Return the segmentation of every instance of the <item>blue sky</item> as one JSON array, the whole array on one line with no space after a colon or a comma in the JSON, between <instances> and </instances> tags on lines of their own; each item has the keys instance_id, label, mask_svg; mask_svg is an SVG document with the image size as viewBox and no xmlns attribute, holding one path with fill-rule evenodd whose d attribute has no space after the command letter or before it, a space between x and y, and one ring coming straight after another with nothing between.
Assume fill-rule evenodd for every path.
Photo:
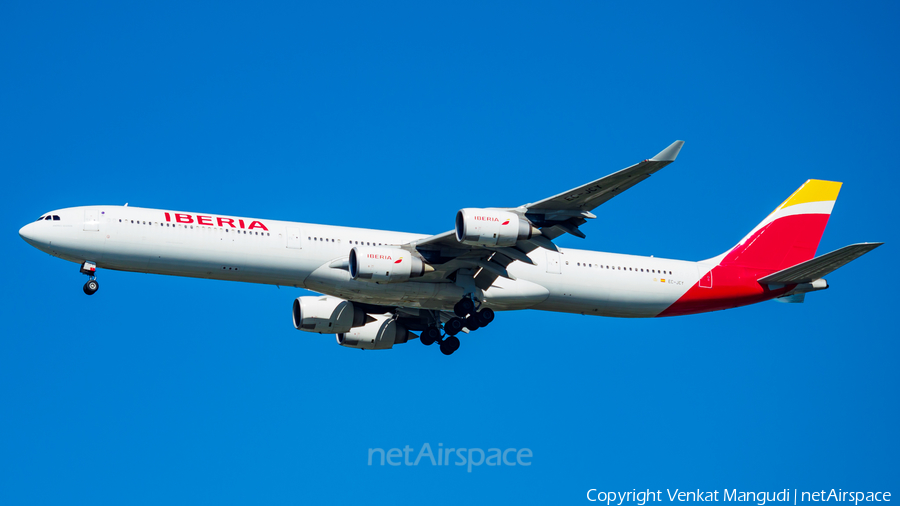
<instances>
[{"instance_id":1,"label":"blue sky","mask_svg":"<svg viewBox=\"0 0 900 506\"><path fill-rule=\"evenodd\" d=\"M896 3L696 3L520 2L265 4L209 3L51 3L14 1L0 6L0 157L6 182L2 260L10 269L0 308L0 504L319 503L584 503L587 489L825 489L897 490L900 399L894 277L898 245L895 162L900 106ZM99 294L86 298L77 266L41 253L19 239L17 229L46 211L76 205L120 204L427 233L447 231L461 207L518 205L555 194L647 158L678 138L687 141L678 162L600 208L584 239L561 237L561 246L695 260L725 251L809 177L845 182L819 252L864 240L888 244L828 277L832 289L809 295L804 305L769 303L711 314L655 320L623 320L531 312L501 313L491 327L468 336L452 358L413 342L382 353L339 348L332 337L298 333L290 323L291 302L302 290L101 271ZM531 448L530 467L368 467L367 449L423 445L473 448Z\"/></svg>"}]
</instances>

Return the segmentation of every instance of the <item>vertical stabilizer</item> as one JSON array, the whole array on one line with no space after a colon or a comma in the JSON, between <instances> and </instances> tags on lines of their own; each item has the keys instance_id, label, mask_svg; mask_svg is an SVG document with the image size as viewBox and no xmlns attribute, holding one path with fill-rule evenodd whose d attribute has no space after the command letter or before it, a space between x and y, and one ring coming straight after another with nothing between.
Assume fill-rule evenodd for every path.
<instances>
[{"instance_id":1,"label":"vertical stabilizer","mask_svg":"<svg viewBox=\"0 0 900 506\"><path fill-rule=\"evenodd\" d=\"M841 187L842 183L811 179L806 182L779 206L736 245L724 255L719 265L732 266L771 271L778 271L813 258Z\"/></svg>"}]
</instances>

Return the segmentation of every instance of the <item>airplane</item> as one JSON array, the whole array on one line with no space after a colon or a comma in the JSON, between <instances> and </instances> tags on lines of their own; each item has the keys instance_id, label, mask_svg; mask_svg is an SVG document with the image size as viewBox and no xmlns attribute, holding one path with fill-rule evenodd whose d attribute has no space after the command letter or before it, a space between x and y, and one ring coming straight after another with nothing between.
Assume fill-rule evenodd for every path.
<instances>
[{"instance_id":1,"label":"airplane","mask_svg":"<svg viewBox=\"0 0 900 506\"><path fill-rule=\"evenodd\" d=\"M95 270L102 269L290 286L319 293L294 299L292 307L293 326L300 331L335 335L338 345L365 350L389 349L417 338L425 345L439 344L442 354L451 355L460 347L459 336L490 325L496 312L528 309L613 317L646 318L694 314L737 307L773 299L791 303L804 302L805 294L829 288L824 276L884 243L857 243L817 257L815 253L842 183L809 179L732 248L717 256L699 262L560 248L552 241L566 233L584 239L580 226L597 217L591 211L675 161L684 143L678 140L651 158L558 195L512 208L459 209L452 231L429 235L125 206L88 206L55 210L22 227L18 234L30 245L51 255L80 264L80 270L89 277L82 290L90 296L99 289Z\"/></svg>"}]
</instances>

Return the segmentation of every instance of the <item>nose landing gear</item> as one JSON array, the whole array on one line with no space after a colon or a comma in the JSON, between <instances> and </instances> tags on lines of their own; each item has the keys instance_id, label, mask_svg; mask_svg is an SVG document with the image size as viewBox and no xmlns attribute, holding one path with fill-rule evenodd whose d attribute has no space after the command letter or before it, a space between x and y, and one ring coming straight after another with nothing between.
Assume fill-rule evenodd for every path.
<instances>
[{"instance_id":1,"label":"nose landing gear","mask_svg":"<svg viewBox=\"0 0 900 506\"><path fill-rule=\"evenodd\" d=\"M83 289L84 293L88 295L93 295L99 288L99 284L96 279L95 272L96 274L96 263L85 261L81 266L80 272L89 276L89 280L84 284Z\"/></svg>"},{"instance_id":2,"label":"nose landing gear","mask_svg":"<svg viewBox=\"0 0 900 506\"><path fill-rule=\"evenodd\" d=\"M94 279L90 279L84 284L83 289L84 293L88 295L93 295L99 288L98 282Z\"/></svg>"}]
</instances>

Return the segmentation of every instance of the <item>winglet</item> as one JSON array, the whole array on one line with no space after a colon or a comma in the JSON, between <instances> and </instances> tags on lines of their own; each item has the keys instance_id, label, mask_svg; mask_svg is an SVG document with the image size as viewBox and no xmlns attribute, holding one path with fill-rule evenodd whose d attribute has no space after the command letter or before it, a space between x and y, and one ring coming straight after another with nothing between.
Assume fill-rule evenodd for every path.
<instances>
[{"instance_id":1,"label":"winglet","mask_svg":"<svg viewBox=\"0 0 900 506\"><path fill-rule=\"evenodd\" d=\"M673 162L678 155L684 143L684 141L679 140L674 142L662 151L649 160L652 161L664 161Z\"/></svg>"}]
</instances>

